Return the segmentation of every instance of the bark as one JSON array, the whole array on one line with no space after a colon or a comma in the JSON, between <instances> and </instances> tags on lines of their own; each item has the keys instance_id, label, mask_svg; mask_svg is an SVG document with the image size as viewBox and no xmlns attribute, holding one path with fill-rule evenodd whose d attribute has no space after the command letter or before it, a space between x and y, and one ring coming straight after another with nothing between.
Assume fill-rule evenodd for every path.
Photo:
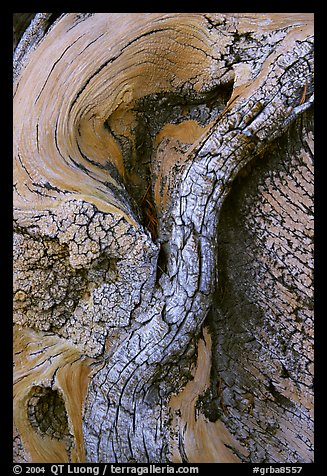
<instances>
[{"instance_id":1,"label":"bark","mask_svg":"<svg viewBox=\"0 0 327 476\"><path fill-rule=\"evenodd\" d=\"M39 462L243 462L308 462L313 460L312 344L313 82L313 15L309 14L173 14L37 14L15 50L14 83L14 411L16 460Z\"/></svg>"}]
</instances>

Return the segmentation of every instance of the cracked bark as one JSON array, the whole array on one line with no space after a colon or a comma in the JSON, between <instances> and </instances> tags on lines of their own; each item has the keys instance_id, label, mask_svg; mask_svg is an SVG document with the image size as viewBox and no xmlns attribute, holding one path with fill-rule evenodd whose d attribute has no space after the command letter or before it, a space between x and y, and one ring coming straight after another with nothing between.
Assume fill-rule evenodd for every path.
<instances>
[{"instance_id":1,"label":"cracked bark","mask_svg":"<svg viewBox=\"0 0 327 476\"><path fill-rule=\"evenodd\" d=\"M14 89L14 279L15 370L14 403L16 461L184 462L308 462L312 460L312 171L313 39L312 14L291 14L286 20L282 14L90 14L36 15L15 50Z\"/></svg>"}]
</instances>

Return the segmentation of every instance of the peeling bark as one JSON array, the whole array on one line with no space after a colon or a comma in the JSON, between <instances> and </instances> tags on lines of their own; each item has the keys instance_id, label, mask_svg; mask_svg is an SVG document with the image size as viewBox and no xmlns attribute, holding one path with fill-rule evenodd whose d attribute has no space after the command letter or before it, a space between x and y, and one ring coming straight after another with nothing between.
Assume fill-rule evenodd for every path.
<instances>
[{"instance_id":1,"label":"peeling bark","mask_svg":"<svg viewBox=\"0 0 327 476\"><path fill-rule=\"evenodd\" d=\"M14 411L16 459L37 462L83 461L104 462L239 462L244 461L287 462L312 461L312 178L313 30L311 14L226 14L90 14L36 15L15 51L14 118L14 291L15 357Z\"/></svg>"}]
</instances>

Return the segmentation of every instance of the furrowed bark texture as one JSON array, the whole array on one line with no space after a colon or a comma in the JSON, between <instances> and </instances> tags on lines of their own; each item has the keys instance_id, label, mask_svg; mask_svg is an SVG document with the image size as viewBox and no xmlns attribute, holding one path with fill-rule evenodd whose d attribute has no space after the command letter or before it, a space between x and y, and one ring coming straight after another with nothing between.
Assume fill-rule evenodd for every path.
<instances>
[{"instance_id":1,"label":"furrowed bark texture","mask_svg":"<svg viewBox=\"0 0 327 476\"><path fill-rule=\"evenodd\" d=\"M312 460L312 343L313 51L312 14L195 14L70 14L37 14L16 48L14 74L14 276L15 370L14 403L16 461L169 462L308 462Z\"/></svg>"}]
</instances>

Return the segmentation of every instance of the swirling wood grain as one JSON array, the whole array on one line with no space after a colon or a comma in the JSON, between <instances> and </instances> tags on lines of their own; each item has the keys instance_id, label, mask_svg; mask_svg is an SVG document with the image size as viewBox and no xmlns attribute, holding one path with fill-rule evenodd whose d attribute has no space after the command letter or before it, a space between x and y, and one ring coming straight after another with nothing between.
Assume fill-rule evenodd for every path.
<instances>
[{"instance_id":1,"label":"swirling wood grain","mask_svg":"<svg viewBox=\"0 0 327 476\"><path fill-rule=\"evenodd\" d=\"M168 402L188 381L202 325L211 305L215 282L218 221L221 208L236 176L252 158L261 154L271 142L285 132L291 123L313 104L313 36L311 15L294 14L287 18L280 14L120 14L62 14L33 50L27 50L20 63L14 87L14 144L15 272L15 321L17 326L31 327L45 338L51 332L94 360L87 395L83 401L83 445L70 418L71 444L84 447L87 461L146 462L165 462L175 450L187 461L193 448L172 450L173 433ZM237 462L241 449L229 449L205 457ZM81 461L84 449L74 452L70 445L68 457ZM232 441L220 424L222 441Z\"/></svg>"}]
</instances>

